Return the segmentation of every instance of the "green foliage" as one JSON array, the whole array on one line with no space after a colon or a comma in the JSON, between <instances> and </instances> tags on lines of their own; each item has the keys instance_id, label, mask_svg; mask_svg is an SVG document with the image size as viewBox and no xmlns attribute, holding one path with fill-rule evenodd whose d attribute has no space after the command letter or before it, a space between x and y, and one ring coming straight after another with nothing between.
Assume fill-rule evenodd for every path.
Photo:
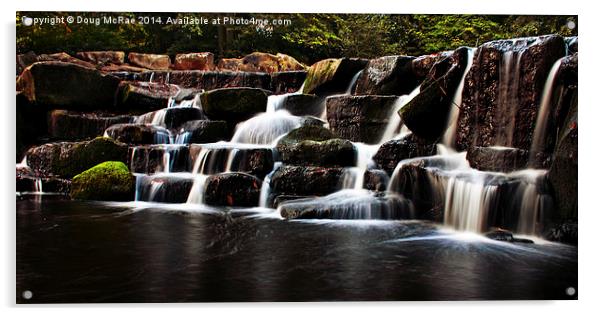
<instances>
[{"instance_id":1,"label":"green foliage","mask_svg":"<svg viewBox=\"0 0 602 316\"><path fill-rule=\"evenodd\" d=\"M373 58L379 56L399 54L418 55L453 49L463 45L474 46L490 40L557 33L564 36L577 36L577 28L569 29L566 23L571 20L577 23L577 16L515 16L493 15L396 15L374 14L279 14L161 13L143 14L162 19L163 24L61 24L41 26L22 26L21 17L63 16L70 13L26 12L17 12L17 52L51 53L64 51L70 54L87 50L115 50L175 54L183 52L195 52L210 51L221 57L240 57L255 51L274 53L283 52L309 65L326 58L351 57ZM291 20L291 25L226 25L170 24L164 22L169 18L206 18L210 20L226 16L237 18L249 18ZM135 13L85 13L86 17L95 18L123 16L130 17L143 16Z\"/></svg>"}]
</instances>

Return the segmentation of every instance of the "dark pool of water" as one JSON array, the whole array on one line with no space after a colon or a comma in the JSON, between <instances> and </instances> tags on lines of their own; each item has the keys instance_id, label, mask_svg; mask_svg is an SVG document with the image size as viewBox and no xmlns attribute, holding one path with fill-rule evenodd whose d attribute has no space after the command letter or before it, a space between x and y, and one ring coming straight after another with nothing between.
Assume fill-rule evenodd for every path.
<instances>
[{"instance_id":1,"label":"dark pool of water","mask_svg":"<svg viewBox=\"0 0 602 316\"><path fill-rule=\"evenodd\" d=\"M424 222L400 221L289 221L257 215L252 211L227 211L179 210L185 206L135 208L131 205L68 201L50 198L17 200L17 303L81 302L193 302L216 301L438 300L509 299L572 299L566 292L567 287L577 288L577 247L551 243L513 244L491 241L470 235L453 233ZM20 295L25 291L31 291L33 295L28 301Z\"/></svg>"}]
</instances>

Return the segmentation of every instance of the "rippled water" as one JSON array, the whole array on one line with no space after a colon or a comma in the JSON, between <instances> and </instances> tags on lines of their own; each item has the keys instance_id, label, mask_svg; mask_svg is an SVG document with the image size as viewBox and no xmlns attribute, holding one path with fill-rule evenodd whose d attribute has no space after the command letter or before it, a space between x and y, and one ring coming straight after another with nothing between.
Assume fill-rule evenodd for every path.
<instances>
[{"instance_id":1,"label":"rippled water","mask_svg":"<svg viewBox=\"0 0 602 316\"><path fill-rule=\"evenodd\" d=\"M577 288L577 248L556 243L514 244L492 241L476 235L454 233L425 222L411 221L323 220L286 221L262 208L236 210L206 209L188 205L164 205L137 203L111 203L66 201L50 197L17 200L17 290L19 303L66 302L147 302L390 300L545 299L571 299L565 292L567 287ZM21 299L20 293L29 290L34 294L30 300Z\"/></svg>"}]
</instances>

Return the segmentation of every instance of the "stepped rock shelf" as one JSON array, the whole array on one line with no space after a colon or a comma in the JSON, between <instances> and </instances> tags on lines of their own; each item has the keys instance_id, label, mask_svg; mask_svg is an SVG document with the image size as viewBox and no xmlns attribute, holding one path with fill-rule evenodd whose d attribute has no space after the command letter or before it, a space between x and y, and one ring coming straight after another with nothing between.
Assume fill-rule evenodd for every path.
<instances>
[{"instance_id":1,"label":"stepped rock shelf","mask_svg":"<svg viewBox=\"0 0 602 316\"><path fill-rule=\"evenodd\" d=\"M475 48L464 47L427 56L385 56L369 60L354 58L326 59L309 67L284 54L254 53L239 59L216 59L212 53L187 53L174 56L147 54L116 52L82 52L73 57L64 53L39 55L30 53L17 56L17 195L54 193L75 199L132 201L172 204L200 204L221 209L262 207L282 219L352 219L421 220L444 224L458 230L485 233L496 227L516 233L576 244L577 236L577 51L566 47L578 39L549 35L537 37L492 41ZM496 230L486 235L496 240L525 241ZM102 181L103 175L116 183L112 186Z\"/></svg>"}]
</instances>

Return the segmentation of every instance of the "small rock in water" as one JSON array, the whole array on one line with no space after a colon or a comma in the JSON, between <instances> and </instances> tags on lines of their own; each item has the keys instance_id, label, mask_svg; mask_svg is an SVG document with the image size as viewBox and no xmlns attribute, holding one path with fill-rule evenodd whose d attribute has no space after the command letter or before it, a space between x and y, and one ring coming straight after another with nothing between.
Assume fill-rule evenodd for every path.
<instances>
[{"instance_id":1,"label":"small rock in water","mask_svg":"<svg viewBox=\"0 0 602 316\"><path fill-rule=\"evenodd\" d=\"M485 234L485 237L495 240L500 241L512 242L529 243L533 243L533 241L528 239L519 238L515 238L511 232L507 230L499 228L495 228L494 230L490 231Z\"/></svg>"}]
</instances>

